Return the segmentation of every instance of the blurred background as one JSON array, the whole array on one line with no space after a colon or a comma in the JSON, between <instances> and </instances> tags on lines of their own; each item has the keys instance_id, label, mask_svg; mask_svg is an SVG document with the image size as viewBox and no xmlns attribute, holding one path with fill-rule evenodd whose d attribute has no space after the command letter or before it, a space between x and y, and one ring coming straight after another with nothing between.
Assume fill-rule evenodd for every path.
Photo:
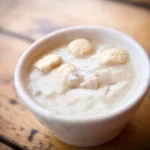
<instances>
[{"instance_id":1,"label":"blurred background","mask_svg":"<svg viewBox=\"0 0 150 150\"><path fill-rule=\"evenodd\" d=\"M77 148L66 145L54 138L50 131L40 123L35 118L22 103L15 92L13 80L14 69L20 56L30 44L45 35L53 31L63 28L79 25L98 25L113 28L121 31L131 36L139 42L145 49L150 57L150 0L0 0L0 64L1 68L0 73L0 150L6 149L6 147L10 149L45 150L77 150ZM117 138L108 144L92 149L101 150L117 149L140 150L146 150L150 149L150 129L149 131L150 123L149 119L150 117L150 110L149 112L150 105L148 101L150 98L150 91L142 106L135 117L125 131Z\"/></svg>"}]
</instances>

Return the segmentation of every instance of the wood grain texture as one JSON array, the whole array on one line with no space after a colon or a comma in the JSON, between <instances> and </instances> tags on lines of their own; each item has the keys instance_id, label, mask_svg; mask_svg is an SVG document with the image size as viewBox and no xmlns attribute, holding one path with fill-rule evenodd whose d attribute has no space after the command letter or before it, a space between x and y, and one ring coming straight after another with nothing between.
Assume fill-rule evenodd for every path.
<instances>
[{"instance_id":1,"label":"wood grain texture","mask_svg":"<svg viewBox=\"0 0 150 150\"><path fill-rule=\"evenodd\" d=\"M0 150L13 150L13 149L0 142Z\"/></svg>"},{"instance_id":2,"label":"wood grain texture","mask_svg":"<svg viewBox=\"0 0 150 150\"><path fill-rule=\"evenodd\" d=\"M125 1L130 2L139 3L143 4L148 5L150 4L150 0L119 0L121 1Z\"/></svg>"},{"instance_id":3,"label":"wood grain texture","mask_svg":"<svg viewBox=\"0 0 150 150\"><path fill-rule=\"evenodd\" d=\"M75 1L71 0L64 0L63 2L60 0L45 0L41 2L41 0L33 0L29 2L24 0L20 0L8 1L7 6L5 0L1 0L4 1L0 6L0 10L4 12L0 14L4 14L5 17L1 17L0 24L1 26L13 31L26 35L35 39L37 39L42 36L52 31L62 28L77 25L99 25L114 28L126 33L133 37L143 45L146 50L150 49L150 44L148 41L150 38L150 29L149 31L150 23L150 11L146 10L142 8L139 8L116 2L97 0L92 1L90 0L86 0L86 4L84 0L79 0Z\"/></svg>"},{"instance_id":4,"label":"wood grain texture","mask_svg":"<svg viewBox=\"0 0 150 150\"><path fill-rule=\"evenodd\" d=\"M38 149L42 146L44 150L45 149L49 147L49 137L47 134L48 130L35 119L35 118L22 103L19 99L15 91L13 80L13 75L16 63L21 54L29 45L29 44L13 38L9 38L8 36L0 36L0 41L2 42L0 46L1 53L0 57L0 63L3 67L3 72L0 72L0 134L1 136L6 138L14 143L20 147L24 148L31 149L33 148ZM43 144L41 140L42 138L45 143L42 145ZM33 135L33 131L36 131L36 134Z\"/></svg>"},{"instance_id":5,"label":"wood grain texture","mask_svg":"<svg viewBox=\"0 0 150 150\"><path fill-rule=\"evenodd\" d=\"M135 116L123 132L116 138L110 142L101 146L90 148L79 148L67 145L56 139L49 129L42 125L22 103L16 94L13 81L13 76L16 63L20 56L31 43L36 40L52 31L66 27L77 25L100 25L117 29L128 34L133 37L142 44L142 45L150 55L150 11L141 8L115 2L110 2L98 0L90 1L92 0L79 0L75 1L71 0L64 0L63 2L60 0L34 0L30 1L22 0L15 0L11 1L7 0L0 0L0 62L1 66L0 77L0 136L5 138L23 149L32 150L83 150L87 149L94 150L127 150L140 150L138 149L146 150L150 149L150 129L149 131L150 123L150 110L149 112L150 104L150 91L143 104Z\"/></svg>"}]
</instances>

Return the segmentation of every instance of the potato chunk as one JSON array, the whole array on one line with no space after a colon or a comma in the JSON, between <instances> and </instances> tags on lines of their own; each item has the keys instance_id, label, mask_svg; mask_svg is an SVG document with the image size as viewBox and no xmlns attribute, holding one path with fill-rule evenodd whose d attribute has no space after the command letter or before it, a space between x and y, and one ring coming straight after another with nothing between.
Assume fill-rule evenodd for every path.
<instances>
[{"instance_id":1,"label":"potato chunk","mask_svg":"<svg viewBox=\"0 0 150 150\"><path fill-rule=\"evenodd\" d=\"M87 73L86 76L85 76L83 81L80 85L81 88L90 89L97 89L99 87L100 83L99 77L98 77L93 73Z\"/></svg>"},{"instance_id":2,"label":"potato chunk","mask_svg":"<svg viewBox=\"0 0 150 150\"><path fill-rule=\"evenodd\" d=\"M82 76L81 76L76 73L70 73L66 75L65 74L63 82L63 86L66 91L70 90L74 88L78 88L83 79L82 80Z\"/></svg>"},{"instance_id":3,"label":"potato chunk","mask_svg":"<svg viewBox=\"0 0 150 150\"><path fill-rule=\"evenodd\" d=\"M62 64L58 69L58 71L65 74L69 73L77 71L76 70L76 69L73 65L66 63L64 64Z\"/></svg>"}]
</instances>

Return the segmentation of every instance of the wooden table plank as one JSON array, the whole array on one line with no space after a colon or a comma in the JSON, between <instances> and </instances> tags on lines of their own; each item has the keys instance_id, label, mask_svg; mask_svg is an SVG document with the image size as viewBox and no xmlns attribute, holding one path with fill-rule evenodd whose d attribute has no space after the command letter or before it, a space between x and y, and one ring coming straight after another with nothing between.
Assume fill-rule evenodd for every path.
<instances>
[{"instance_id":1,"label":"wooden table plank","mask_svg":"<svg viewBox=\"0 0 150 150\"><path fill-rule=\"evenodd\" d=\"M0 142L0 150L13 150L13 149Z\"/></svg>"},{"instance_id":2,"label":"wooden table plank","mask_svg":"<svg viewBox=\"0 0 150 150\"><path fill-rule=\"evenodd\" d=\"M54 137L50 130L43 126L21 102L16 93L14 88L13 77L14 70L18 59L25 49L29 46L31 42L52 31L65 27L76 25L101 25L118 29L136 38L146 49L150 55L150 11L123 4L96 0L94 1L87 0L86 3L82 0L75 1L64 0L64 3L60 0L43 0L42 2L39 0L35 1L35 0L30 1L20 0L8 1L10 0L1 0L0 11L1 16L0 17L0 62L1 66L0 77L0 136L17 145L19 148L31 150L47 150L83 150L86 148L79 148L67 145L61 142ZM88 149L93 150L108 150L113 149L117 150L144 149L150 149L149 141L150 139L150 132L149 128L150 124L150 114L149 110L150 106L150 91L142 106L124 131L115 139L108 143L98 147Z\"/></svg>"},{"instance_id":3,"label":"wooden table plank","mask_svg":"<svg viewBox=\"0 0 150 150\"><path fill-rule=\"evenodd\" d=\"M149 6L150 2L149 0L114 0L116 1L123 2L127 2L137 4L142 4L146 6L146 5Z\"/></svg>"},{"instance_id":4,"label":"wooden table plank","mask_svg":"<svg viewBox=\"0 0 150 150\"><path fill-rule=\"evenodd\" d=\"M77 25L100 25L117 29L128 34L133 37L143 45L145 49L149 50L150 55L150 43L149 41L150 37L150 29L149 31L150 23L150 11L146 9L134 7L133 5L130 6L125 4L103 0L95 0L93 1L89 0L83 1L85 0L64 0L64 3L60 0L43 0L41 3L41 0L33 0L28 2L25 0L16 0L12 1L6 0L1 0L4 1L0 6L1 14L5 15L1 17L0 22L0 26L15 32L24 34L35 39L37 39L42 36L54 30L59 29L65 27Z\"/></svg>"},{"instance_id":5,"label":"wooden table plank","mask_svg":"<svg viewBox=\"0 0 150 150\"><path fill-rule=\"evenodd\" d=\"M150 3L150 1L148 0L120 0L118 1L128 2L132 2L138 4L136 3L141 4L149 5Z\"/></svg>"},{"instance_id":6,"label":"wooden table plank","mask_svg":"<svg viewBox=\"0 0 150 150\"><path fill-rule=\"evenodd\" d=\"M18 145L18 147L27 147L30 149L38 147L37 148L37 149L41 147L42 143L41 144L41 139L43 139L45 143L44 144L43 148L47 148L49 143L49 139L47 133L46 135L44 131L48 132L47 131L47 129L38 122L35 118L22 103L18 98L18 97L15 91L13 80L13 74L15 67L17 61L20 56L20 55L29 45L29 43L26 43L19 40L18 39L10 38L6 36L0 36L0 42L1 40L0 49L1 53L0 58L0 63L3 67L3 72L0 72L0 128L0 134L1 136L6 138L14 143ZM37 132L35 139L32 134L32 133L33 131ZM44 133L45 134L40 133L39 129L43 131Z\"/></svg>"}]
</instances>

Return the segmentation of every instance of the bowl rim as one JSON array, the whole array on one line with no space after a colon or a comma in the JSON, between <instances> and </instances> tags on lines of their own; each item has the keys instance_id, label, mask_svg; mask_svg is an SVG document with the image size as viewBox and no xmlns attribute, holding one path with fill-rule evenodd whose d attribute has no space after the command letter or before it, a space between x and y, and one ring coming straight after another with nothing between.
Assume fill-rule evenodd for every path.
<instances>
[{"instance_id":1,"label":"bowl rim","mask_svg":"<svg viewBox=\"0 0 150 150\"><path fill-rule=\"evenodd\" d=\"M47 117L46 118L60 121L71 122L80 122L99 121L104 121L108 119L110 119L114 117L122 114L134 107L142 98L146 93L150 84L150 63L148 55L142 46L132 38L125 34L117 30L109 28L98 26L75 26L73 27L65 28L52 32L40 39L33 43L21 56L16 66L16 68L14 76L15 87L18 94L21 99L33 113L37 114L43 118ZM123 107L119 108L115 111L103 116L98 116L90 115L92 116L86 118L83 117L79 118L73 117L71 118L66 115L62 115L62 116L52 114L51 112L45 109L41 106L32 100L30 96L28 94L24 89L22 78L23 74L23 65L26 61L26 58L32 55L30 55L31 51L35 50L37 46L38 46L45 41L55 35L63 33L67 31L84 30L86 29L88 30L91 29L104 30L108 32L114 32L114 34L118 34L119 36L123 36L127 41L128 42L132 43L134 46L138 48L138 52L139 50L143 55L143 57L146 62L145 70L146 70L144 79L145 77L146 82L144 83L142 89L140 86L140 90L139 93L135 92L134 96L131 97L130 103L125 104Z\"/></svg>"}]
</instances>

